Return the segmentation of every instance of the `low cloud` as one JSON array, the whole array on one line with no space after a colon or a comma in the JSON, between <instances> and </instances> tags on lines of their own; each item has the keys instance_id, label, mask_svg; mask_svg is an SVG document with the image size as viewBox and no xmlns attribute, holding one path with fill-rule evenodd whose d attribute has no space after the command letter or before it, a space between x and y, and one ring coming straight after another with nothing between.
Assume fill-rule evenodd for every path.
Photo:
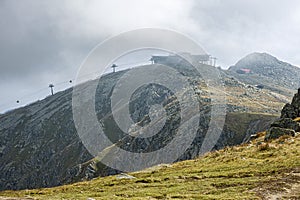
<instances>
[{"instance_id":1,"label":"low cloud","mask_svg":"<svg viewBox=\"0 0 300 200\"><path fill-rule=\"evenodd\" d=\"M260 1L256 0L246 1L230 0L226 1L216 0L204 1L184 0L130 0L126 1L116 0L106 1L60 0L48 1L28 0L24 1L10 0L2 0L0 4L0 88L1 92L0 103L0 112L19 106L15 101L20 100L23 105L38 98L42 98L49 93L47 87L50 82L57 83L74 78L78 68L91 49L105 39L122 32L138 28L151 27L166 28L175 30L191 36L211 54L217 57L220 65L225 68L233 64L245 55L254 51L268 52L284 60L300 66L300 58L298 54L298 47L300 43L300 16L299 12L300 4L297 0L280 2L273 0ZM44 87L45 91L33 94ZM65 84L61 89L70 85ZM22 98L27 95L31 97Z\"/></svg>"}]
</instances>

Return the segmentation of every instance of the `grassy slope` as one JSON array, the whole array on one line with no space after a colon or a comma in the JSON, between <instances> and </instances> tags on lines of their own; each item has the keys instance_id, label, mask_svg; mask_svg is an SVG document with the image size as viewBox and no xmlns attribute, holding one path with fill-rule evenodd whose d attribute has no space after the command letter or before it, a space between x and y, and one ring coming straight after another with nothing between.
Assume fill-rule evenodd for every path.
<instances>
[{"instance_id":1,"label":"grassy slope","mask_svg":"<svg viewBox=\"0 0 300 200\"><path fill-rule=\"evenodd\" d=\"M91 181L78 183L54 188L17 191L8 191L0 192L0 196L21 197L31 197L35 199L85 199L89 198L98 199L168 199L172 198L183 199L259 199L268 196L295 199L300 199L300 136L293 138L281 138L268 144L263 143L259 144L263 137L258 138L250 144L227 148L216 152L209 153L195 160L190 160L177 163L170 165L161 165L144 171L131 173L136 179L118 179L114 176L95 179Z\"/></svg>"}]
</instances>

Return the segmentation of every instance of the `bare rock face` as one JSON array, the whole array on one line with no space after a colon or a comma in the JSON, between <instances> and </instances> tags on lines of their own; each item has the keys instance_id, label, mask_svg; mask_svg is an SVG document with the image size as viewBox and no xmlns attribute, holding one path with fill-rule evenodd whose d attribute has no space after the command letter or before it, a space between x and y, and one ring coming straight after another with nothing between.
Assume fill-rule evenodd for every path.
<instances>
[{"instance_id":1,"label":"bare rock face","mask_svg":"<svg viewBox=\"0 0 300 200\"><path fill-rule=\"evenodd\" d=\"M282 110L281 114L281 118L289 118L294 119L298 117L300 117L300 87L298 90L298 93L294 95L293 99L291 104L286 104Z\"/></svg>"},{"instance_id":2,"label":"bare rock face","mask_svg":"<svg viewBox=\"0 0 300 200\"><path fill-rule=\"evenodd\" d=\"M269 140L278 138L285 135L295 136L295 134L296 134L294 130L290 129L275 127L271 127L267 132L265 139L265 141L269 141Z\"/></svg>"},{"instance_id":3,"label":"bare rock face","mask_svg":"<svg viewBox=\"0 0 300 200\"><path fill-rule=\"evenodd\" d=\"M275 121L275 122L271 124L271 127L275 127L282 128L291 129L297 132L300 132L300 123L293 120L294 119L288 118L281 118Z\"/></svg>"},{"instance_id":4,"label":"bare rock face","mask_svg":"<svg viewBox=\"0 0 300 200\"><path fill-rule=\"evenodd\" d=\"M271 124L271 127L267 132L265 139L265 141L278 138L284 135L288 135L295 136L296 132L300 132L300 124L296 118L300 117L300 89L299 87L298 92L294 96L291 104L287 103L283 108L281 112L281 118L277 120Z\"/></svg>"}]
</instances>

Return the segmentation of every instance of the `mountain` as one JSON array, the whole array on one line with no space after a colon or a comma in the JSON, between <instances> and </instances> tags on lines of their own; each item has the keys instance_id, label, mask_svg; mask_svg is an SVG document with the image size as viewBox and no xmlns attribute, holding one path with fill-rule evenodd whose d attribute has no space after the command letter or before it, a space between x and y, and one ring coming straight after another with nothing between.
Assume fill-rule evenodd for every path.
<instances>
[{"instance_id":1,"label":"mountain","mask_svg":"<svg viewBox=\"0 0 300 200\"><path fill-rule=\"evenodd\" d=\"M246 56L240 60L233 66L228 69L228 73L234 76L237 80L253 85L258 85L283 94L292 95L294 90L298 89L300 86L300 79L299 81L300 73L300 68L297 67L285 62L281 61L274 57L266 53L253 53Z\"/></svg>"},{"instance_id":2,"label":"mountain","mask_svg":"<svg viewBox=\"0 0 300 200\"><path fill-rule=\"evenodd\" d=\"M300 143L300 135L294 137L286 136L265 143L264 138L265 132L258 134L257 138L251 141L247 144L227 148L206 154L193 160L184 161L172 164L162 164L142 171L126 174L96 178L92 180L53 188L16 191L4 191L0 192L0 199L13 199L17 200L25 199L29 200L38 199L48 200L57 199L97 200L98 199L209 199L215 199L219 200L228 199L242 200L243 199L300 199L300 158L300 153L299 149Z\"/></svg>"},{"instance_id":3,"label":"mountain","mask_svg":"<svg viewBox=\"0 0 300 200\"><path fill-rule=\"evenodd\" d=\"M281 118L274 122L271 126L269 130L255 134L250 141L244 144L225 148L217 151L207 153L198 157L193 160L182 161L174 164L162 164L139 171L128 174L122 173L118 175L99 178L95 178L92 180L53 188L17 191L4 191L0 192L0 199L14 199L18 200L27 199L87 199L91 200L102 199L167 199L171 198L184 199L300 199L300 152L298 151L300 144L300 114L299 110L300 106L300 88L297 94L295 94L291 104L287 103L281 112ZM272 131L275 127L278 130L282 130L280 133ZM291 136L290 131L294 132ZM288 107L293 109L286 109Z\"/></svg>"},{"instance_id":4,"label":"mountain","mask_svg":"<svg viewBox=\"0 0 300 200\"><path fill-rule=\"evenodd\" d=\"M74 87L39 101L35 102L25 107L0 115L0 190L48 187L60 185L77 181L93 179L98 176L105 176L121 172L107 167L93 158L82 143L77 133L72 113L72 95ZM95 107L97 118L102 125L108 138L122 148L131 152L152 151L162 147L172 140L177 131L181 119L178 113L179 108L176 96L166 88L155 84L151 84L140 87L134 93L130 104L131 116L135 123L142 126L151 122L149 112L151 105L162 104L167 114L167 123L157 135L144 139L128 137L118 127L113 117L111 107L111 96L115 86L122 76L130 70L126 70L105 75L99 80L93 80L80 85L80 93L88 93L93 85L97 84ZM228 71L220 71L225 88L225 92L227 99L227 114L223 131L213 150L242 143L249 140L250 136L256 132L264 130L279 116L281 107L290 100L289 93L282 92L271 87L259 88L255 84L265 84L261 82L250 83L244 76L237 73L232 68ZM200 105L201 116L196 136L192 143L191 147L180 156L177 161L191 159L197 157L200 152L200 147L204 139L210 120L211 102L209 97L212 92L220 88L208 88L203 81L202 77L185 64L181 63L173 67L183 75L187 77L195 91ZM282 85L282 91L289 90L288 85ZM159 67L157 64L143 67ZM162 122L159 117L157 123ZM267 79L273 80L266 75ZM204 65L202 67L212 68ZM292 67L291 70L298 71Z\"/></svg>"}]
</instances>

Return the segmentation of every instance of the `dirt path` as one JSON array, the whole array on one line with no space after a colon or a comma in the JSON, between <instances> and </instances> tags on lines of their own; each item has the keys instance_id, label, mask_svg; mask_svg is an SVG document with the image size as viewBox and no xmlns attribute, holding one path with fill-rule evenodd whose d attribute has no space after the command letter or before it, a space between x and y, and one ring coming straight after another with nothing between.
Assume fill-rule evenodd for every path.
<instances>
[{"instance_id":1,"label":"dirt path","mask_svg":"<svg viewBox=\"0 0 300 200\"><path fill-rule=\"evenodd\" d=\"M265 198L268 200L272 200L287 199L295 199L300 200L300 185L298 182L297 184L293 184L290 189L286 188L285 189L286 191L285 192L281 192L276 194L271 194Z\"/></svg>"},{"instance_id":2,"label":"dirt path","mask_svg":"<svg viewBox=\"0 0 300 200\"><path fill-rule=\"evenodd\" d=\"M300 173L297 171L300 169L297 169L296 172L287 173L282 177L276 180L267 182L262 184L259 188L255 189L256 193L264 200L279 200L283 199L294 200L300 200Z\"/></svg>"}]
</instances>

